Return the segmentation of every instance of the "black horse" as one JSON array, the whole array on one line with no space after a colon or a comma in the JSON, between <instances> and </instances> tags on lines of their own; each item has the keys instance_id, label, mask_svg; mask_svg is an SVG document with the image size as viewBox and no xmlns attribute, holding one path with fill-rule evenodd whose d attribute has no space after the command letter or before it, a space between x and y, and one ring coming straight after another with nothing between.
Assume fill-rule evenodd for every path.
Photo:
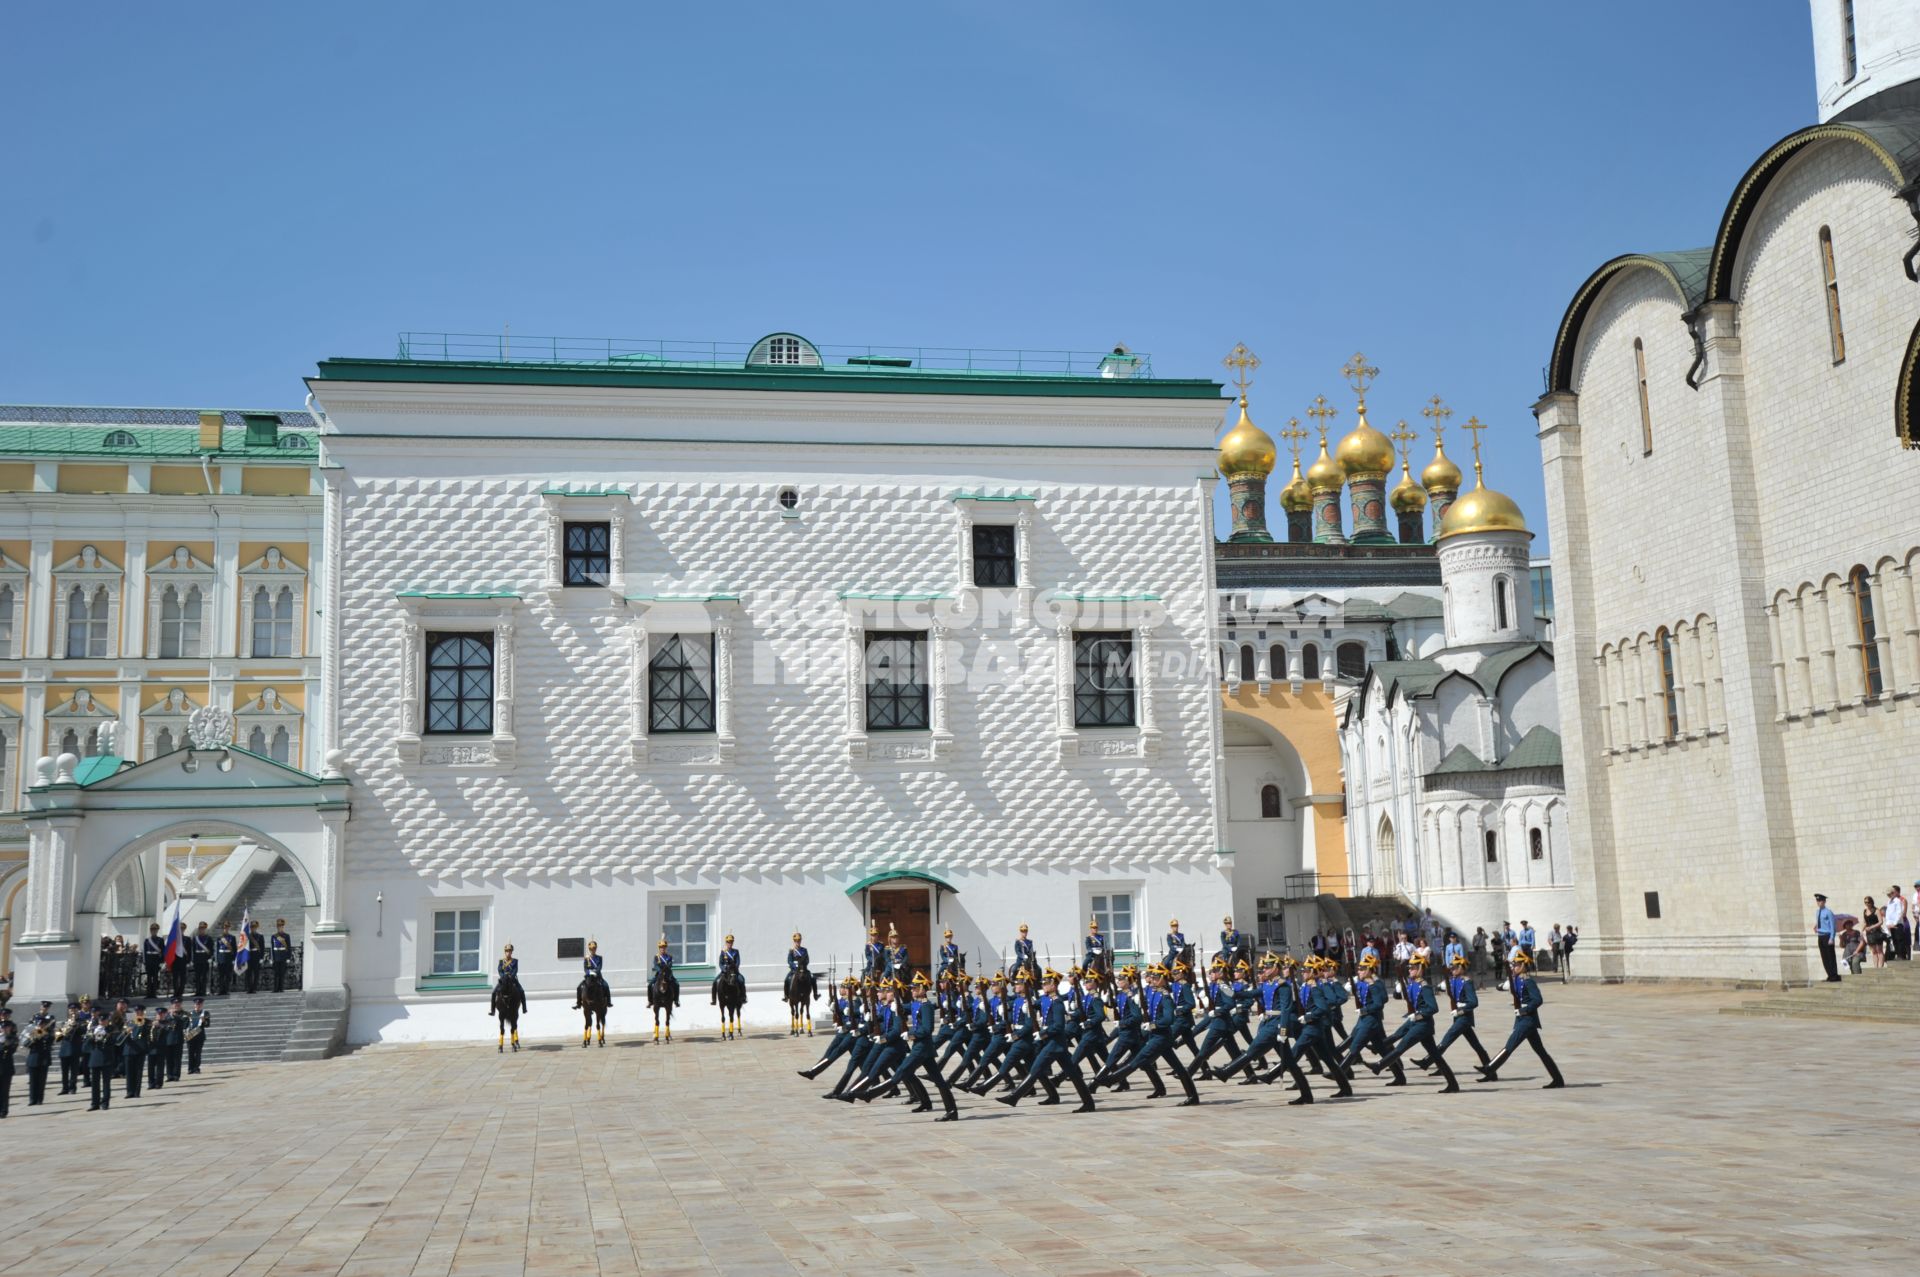
<instances>
[{"instance_id":1,"label":"black horse","mask_svg":"<svg viewBox=\"0 0 1920 1277\"><path fill-rule=\"evenodd\" d=\"M527 1009L527 999L522 987L516 978L502 974L491 992L489 1015L499 1017L499 1051L504 1054L510 1034L512 1049L517 1052L520 1048L517 1029L519 1015Z\"/></svg>"},{"instance_id":2,"label":"black horse","mask_svg":"<svg viewBox=\"0 0 1920 1277\"><path fill-rule=\"evenodd\" d=\"M603 978L589 976L582 981L577 990L576 1006L584 1012L582 1046L587 1048L597 1025L599 1036L599 1045L605 1046L605 1020L611 1004L610 989Z\"/></svg>"},{"instance_id":3,"label":"black horse","mask_svg":"<svg viewBox=\"0 0 1920 1277\"><path fill-rule=\"evenodd\" d=\"M790 1011L790 1036L812 1036L811 1002L818 999L818 983L806 959L802 959L797 967L788 971L783 988L783 997Z\"/></svg>"},{"instance_id":4,"label":"black horse","mask_svg":"<svg viewBox=\"0 0 1920 1277\"><path fill-rule=\"evenodd\" d=\"M741 1012L747 999L747 991L743 975L738 969L730 966L724 966L711 984L710 996L712 1004L720 1007L723 1040L745 1036L741 1020Z\"/></svg>"},{"instance_id":5,"label":"black horse","mask_svg":"<svg viewBox=\"0 0 1920 1277\"><path fill-rule=\"evenodd\" d=\"M662 1041L662 1027L661 1012L665 1011L665 1041L671 1043L671 1021L673 1010L678 1006L680 989L677 979L670 970L657 967L647 986L647 999L654 1016L654 1039L656 1043Z\"/></svg>"}]
</instances>

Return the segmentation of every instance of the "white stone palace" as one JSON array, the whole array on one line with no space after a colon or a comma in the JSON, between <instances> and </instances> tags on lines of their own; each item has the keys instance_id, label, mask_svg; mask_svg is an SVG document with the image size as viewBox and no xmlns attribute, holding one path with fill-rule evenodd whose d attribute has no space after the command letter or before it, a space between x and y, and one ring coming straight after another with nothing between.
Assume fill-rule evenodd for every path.
<instances>
[{"instance_id":1,"label":"white stone palace","mask_svg":"<svg viewBox=\"0 0 1920 1277\"><path fill-rule=\"evenodd\" d=\"M1920 807L1909 773L1920 746L1920 364L1920 9L1902 0L1813 0L1818 121L1764 149L1734 189L1708 245L1690 251L1628 254L1603 264L1575 293L1552 347L1548 391L1536 407L1549 501L1559 647L1569 655L1558 683L1583 949L1608 977L1707 977L1802 983L1817 966L1812 936L1813 892L1848 912L1920 872L1911 835Z\"/></svg>"}]
</instances>

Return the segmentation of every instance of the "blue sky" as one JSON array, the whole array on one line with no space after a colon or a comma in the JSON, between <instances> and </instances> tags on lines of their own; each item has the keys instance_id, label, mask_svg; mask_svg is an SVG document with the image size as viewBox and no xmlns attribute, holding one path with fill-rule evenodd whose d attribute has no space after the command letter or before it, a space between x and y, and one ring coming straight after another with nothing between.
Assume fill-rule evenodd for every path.
<instances>
[{"instance_id":1,"label":"blue sky","mask_svg":"<svg viewBox=\"0 0 1920 1277\"><path fill-rule=\"evenodd\" d=\"M1160 375L1223 376L1219 358L1238 340L1259 353L1254 416L1273 431L1322 392L1354 418L1337 368L1358 348L1381 370L1370 415L1385 430L1438 392L1456 409L1451 438L1471 413L1486 419L1489 477L1546 527L1532 415L1554 329L1576 285L1610 255L1708 243L1733 185L1764 146L1814 118L1808 9L1797 0L1271 4L558 5L325 4L15 5L4 14L0 223L0 402L293 407L317 358L392 352L399 329L744 340L784 327L826 342L1099 349L1119 340L1152 354Z\"/></svg>"}]
</instances>

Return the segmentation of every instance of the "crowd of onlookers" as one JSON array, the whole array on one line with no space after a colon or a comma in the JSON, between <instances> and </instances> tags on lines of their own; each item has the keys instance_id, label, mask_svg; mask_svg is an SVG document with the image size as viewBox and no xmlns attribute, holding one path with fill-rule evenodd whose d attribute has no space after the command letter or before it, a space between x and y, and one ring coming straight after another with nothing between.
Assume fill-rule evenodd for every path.
<instances>
[{"instance_id":1,"label":"crowd of onlookers","mask_svg":"<svg viewBox=\"0 0 1920 1277\"><path fill-rule=\"evenodd\" d=\"M1889 961L1907 961L1912 959L1915 923L1920 914L1920 880L1905 893L1897 884L1887 890L1883 901L1870 894L1863 898L1858 914L1836 911L1837 946L1841 963L1849 974L1858 974L1867 967L1882 968Z\"/></svg>"},{"instance_id":2,"label":"crowd of onlookers","mask_svg":"<svg viewBox=\"0 0 1920 1277\"><path fill-rule=\"evenodd\" d=\"M1403 978L1416 957L1423 959L1429 974L1441 979L1450 971L1455 956L1466 957L1471 974L1477 979L1492 976L1503 988L1514 954L1525 953L1540 970L1556 971L1566 978L1579 937L1576 928L1555 923L1544 935L1523 918L1517 927L1508 920L1491 931L1481 925L1469 938L1442 924L1429 909L1418 916L1369 920L1362 926L1342 931L1331 929L1311 936L1307 947L1312 954L1334 960L1343 974L1351 974L1369 954L1394 978Z\"/></svg>"}]
</instances>

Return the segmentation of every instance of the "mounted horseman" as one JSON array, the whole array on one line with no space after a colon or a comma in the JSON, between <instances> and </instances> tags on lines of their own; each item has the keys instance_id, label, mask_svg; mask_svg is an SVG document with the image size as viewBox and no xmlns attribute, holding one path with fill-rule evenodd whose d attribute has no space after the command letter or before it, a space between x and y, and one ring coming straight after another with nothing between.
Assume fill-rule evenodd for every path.
<instances>
[{"instance_id":1,"label":"mounted horseman","mask_svg":"<svg viewBox=\"0 0 1920 1277\"><path fill-rule=\"evenodd\" d=\"M597 941L589 940L583 963L583 978L576 990L574 1009L582 1010L584 1019L582 1047L588 1046L596 1024L599 1031L599 1044L605 1046L605 1020L612 1001L610 988L603 974L603 958L597 951Z\"/></svg>"},{"instance_id":2,"label":"mounted horseman","mask_svg":"<svg viewBox=\"0 0 1920 1277\"><path fill-rule=\"evenodd\" d=\"M796 931L792 937L792 945L787 956L787 972L783 986L783 996L790 1013L790 1036L813 1036L811 1002L818 999L818 987L816 979L810 969L810 959L808 951L802 943L802 934Z\"/></svg>"},{"instance_id":3,"label":"mounted horseman","mask_svg":"<svg viewBox=\"0 0 1920 1277\"><path fill-rule=\"evenodd\" d=\"M718 970L710 989L710 1002L720 1008L723 1040L744 1036L741 1015L746 999L747 990L741 968L741 954L734 944L735 936L728 934L717 957Z\"/></svg>"},{"instance_id":4,"label":"mounted horseman","mask_svg":"<svg viewBox=\"0 0 1920 1277\"><path fill-rule=\"evenodd\" d=\"M499 1018L499 1051L504 1054L510 1034L512 1049L517 1052L520 1048L517 1026L520 1014L528 1009L527 999L519 978L519 963L511 943L504 946L503 957L496 962L496 981L491 994L489 1014Z\"/></svg>"},{"instance_id":5,"label":"mounted horseman","mask_svg":"<svg viewBox=\"0 0 1920 1277\"><path fill-rule=\"evenodd\" d=\"M658 943L647 988L648 1003L653 1013L655 1043L662 1041L661 1028L661 1012L665 1011L666 1042L671 1042L671 1020L673 1011L679 1004L679 985L674 973L674 964L667 939L662 938Z\"/></svg>"},{"instance_id":6,"label":"mounted horseman","mask_svg":"<svg viewBox=\"0 0 1920 1277\"><path fill-rule=\"evenodd\" d=\"M1113 950L1102 932L1097 917L1088 923L1088 934L1083 943L1082 973L1090 982L1097 979L1103 982L1113 975Z\"/></svg>"}]
</instances>

